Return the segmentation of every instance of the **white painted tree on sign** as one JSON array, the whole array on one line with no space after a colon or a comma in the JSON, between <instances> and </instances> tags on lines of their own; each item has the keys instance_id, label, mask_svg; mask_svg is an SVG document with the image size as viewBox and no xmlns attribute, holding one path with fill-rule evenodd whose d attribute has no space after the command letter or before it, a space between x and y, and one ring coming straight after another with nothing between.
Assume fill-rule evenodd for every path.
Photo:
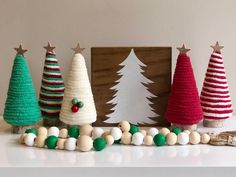
<instances>
[{"instance_id":1,"label":"white painted tree on sign","mask_svg":"<svg viewBox=\"0 0 236 177\"><path fill-rule=\"evenodd\" d=\"M126 120L133 124L142 123L146 123L151 124L156 123L154 120L150 119L158 116L154 111L154 110L150 105L154 104L149 100L156 96L151 93L148 89L148 84L154 83L143 75L144 71L142 68L147 66L139 60L135 54L132 48L129 56L121 63L119 65L124 67L116 73L122 77L116 81L116 85L110 88L111 89L116 91L114 98L106 103L114 105L113 109L112 107L113 112L107 115L108 119L104 121L107 123L117 123L123 120Z\"/></svg>"}]
</instances>

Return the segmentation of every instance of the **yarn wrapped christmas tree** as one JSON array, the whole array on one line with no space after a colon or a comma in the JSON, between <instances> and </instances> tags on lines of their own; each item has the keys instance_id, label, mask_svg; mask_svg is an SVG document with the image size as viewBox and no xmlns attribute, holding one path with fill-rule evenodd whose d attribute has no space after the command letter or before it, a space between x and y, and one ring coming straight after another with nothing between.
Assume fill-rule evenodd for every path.
<instances>
[{"instance_id":1,"label":"yarn wrapped christmas tree","mask_svg":"<svg viewBox=\"0 0 236 177\"><path fill-rule=\"evenodd\" d=\"M41 114L36 95L31 76L28 67L27 63L24 57L24 53L28 50L23 49L21 44L18 48L14 48L17 52L14 62L10 80L4 112L3 116L5 121L13 126L13 133L21 133L33 125L41 119Z\"/></svg>"},{"instance_id":2,"label":"yarn wrapped christmas tree","mask_svg":"<svg viewBox=\"0 0 236 177\"><path fill-rule=\"evenodd\" d=\"M180 127L184 129L188 129L192 130L196 129L198 121L202 120L203 114L197 89L193 71L189 56L186 53L191 49L186 49L183 44L182 48L177 48L180 52L178 56L172 85L171 92L169 96L168 104L167 108L166 115L167 120L171 123L173 127Z\"/></svg>"},{"instance_id":3,"label":"yarn wrapped christmas tree","mask_svg":"<svg viewBox=\"0 0 236 177\"><path fill-rule=\"evenodd\" d=\"M40 92L40 97L39 102L41 110L43 117L43 122L45 126L58 126L62 123L59 119L59 117L61 106L62 101L64 93L64 84L61 73L59 64L54 51L55 47L52 47L50 43L48 43L48 45L44 47L46 50L46 58L45 60L43 73Z\"/></svg>"},{"instance_id":4,"label":"yarn wrapped christmas tree","mask_svg":"<svg viewBox=\"0 0 236 177\"><path fill-rule=\"evenodd\" d=\"M66 124L71 125L79 125L90 124L96 121L97 114L96 113L95 105L92 92L91 87L89 80L86 66L84 57L81 53L84 49L85 48L80 48L79 43L76 48L72 48L75 52L74 56L72 60L71 68L67 80L68 78L67 83L65 89L60 116L60 120Z\"/></svg>"},{"instance_id":5,"label":"yarn wrapped christmas tree","mask_svg":"<svg viewBox=\"0 0 236 177\"><path fill-rule=\"evenodd\" d=\"M204 114L204 120L203 122L204 126L209 127L223 127L224 125L224 120L228 118L232 115L233 110L227 81L226 74L224 69L223 58L222 60L221 50L224 46L220 46L218 42L216 42L215 46L210 46L213 48L213 52L211 55L206 73L204 82L201 93L201 97L200 97L203 110Z\"/></svg>"}]
</instances>

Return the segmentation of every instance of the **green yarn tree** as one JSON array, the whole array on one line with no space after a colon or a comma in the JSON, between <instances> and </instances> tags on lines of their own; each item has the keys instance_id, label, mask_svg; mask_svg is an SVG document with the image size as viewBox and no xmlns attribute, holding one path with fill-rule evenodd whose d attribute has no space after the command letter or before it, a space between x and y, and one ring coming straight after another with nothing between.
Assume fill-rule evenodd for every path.
<instances>
[{"instance_id":1,"label":"green yarn tree","mask_svg":"<svg viewBox=\"0 0 236 177\"><path fill-rule=\"evenodd\" d=\"M36 95L31 76L28 67L28 66L23 54L28 50L22 49L21 44L20 47L15 49L17 52L14 62L10 80L9 85L5 107L3 116L5 121L13 126L13 133L21 133L25 128L33 125L41 119L41 114Z\"/></svg>"}]
</instances>

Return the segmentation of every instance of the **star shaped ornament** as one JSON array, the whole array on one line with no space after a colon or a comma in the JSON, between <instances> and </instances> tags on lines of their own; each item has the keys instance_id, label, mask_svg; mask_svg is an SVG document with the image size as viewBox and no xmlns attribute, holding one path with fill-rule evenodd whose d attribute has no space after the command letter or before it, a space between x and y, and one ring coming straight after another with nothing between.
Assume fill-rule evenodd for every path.
<instances>
[{"instance_id":1,"label":"star shaped ornament","mask_svg":"<svg viewBox=\"0 0 236 177\"><path fill-rule=\"evenodd\" d=\"M72 50L76 53L74 54L80 53L86 48L81 48L79 44L79 42L75 48L72 48Z\"/></svg>"},{"instance_id":2,"label":"star shaped ornament","mask_svg":"<svg viewBox=\"0 0 236 177\"><path fill-rule=\"evenodd\" d=\"M20 44L18 48L13 48L18 52L16 53L24 56L24 53L27 52L27 49L23 49L22 46L22 44Z\"/></svg>"},{"instance_id":3,"label":"star shaped ornament","mask_svg":"<svg viewBox=\"0 0 236 177\"><path fill-rule=\"evenodd\" d=\"M176 49L178 49L180 53L181 54L185 54L189 51L191 50L186 48L185 47L184 43L180 49L180 47Z\"/></svg>"},{"instance_id":4,"label":"star shaped ornament","mask_svg":"<svg viewBox=\"0 0 236 177\"><path fill-rule=\"evenodd\" d=\"M210 46L212 47L214 51L212 52L220 52L223 47L224 49L224 46L220 46L218 40L214 46Z\"/></svg>"},{"instance_id":5,"label":"star shaped ornament","mask_svg":"<svg viewBox=\"0 0 236 177\"><path fill-rule=\"evenodd\" d=\"M45 49L46 49L47 52L54 52L52 51L56 48L53 46L52 47L49 41L48 44L49 45L42 47Z\"/></svg>"}]
</instances>

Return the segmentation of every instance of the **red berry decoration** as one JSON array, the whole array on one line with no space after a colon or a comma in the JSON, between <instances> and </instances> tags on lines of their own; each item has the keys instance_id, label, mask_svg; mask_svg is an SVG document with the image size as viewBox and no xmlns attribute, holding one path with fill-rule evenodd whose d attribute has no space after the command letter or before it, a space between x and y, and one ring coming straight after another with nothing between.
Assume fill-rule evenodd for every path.
<instances>
[{"instance_id":1,"label":"red berry decoration","mask_svg":"<svg viewBox=\"0 0 236 177\"><path fill-rule=\"evenodd\" d=\"M74 113L79 111L79 107L77 105L73 105L71 108L71 111L74 112Z\"/></svg>"}]
</instances>

